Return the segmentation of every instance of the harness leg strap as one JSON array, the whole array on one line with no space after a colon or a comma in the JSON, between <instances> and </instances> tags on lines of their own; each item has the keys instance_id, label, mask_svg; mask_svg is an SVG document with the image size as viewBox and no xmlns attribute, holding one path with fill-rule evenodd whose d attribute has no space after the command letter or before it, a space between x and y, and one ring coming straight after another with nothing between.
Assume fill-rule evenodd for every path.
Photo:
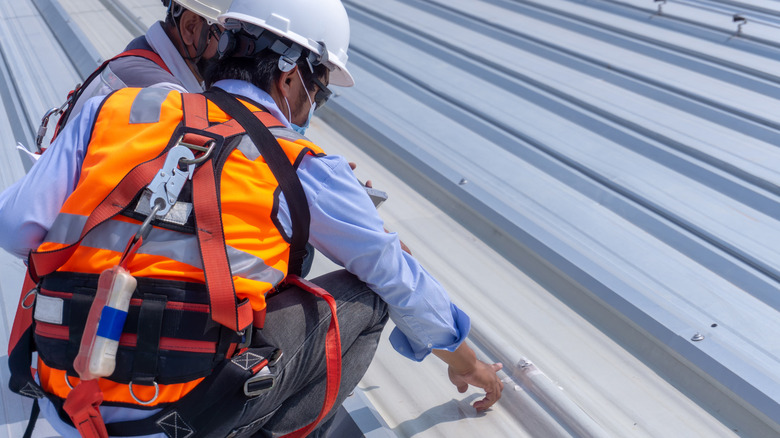
<instances>
[{"instance_id":1,"label":"harness leg strap","mask_svg":"<svg viewBox=\"0 0 780 438\"><path fill-rule=\"evenodd\" d=\"M108 438L108 434L106 428L99 410L99 406L103 400L103 394L98 384L98 380L89 380L80 382L73 391L71 391L64 403L63 407L69 416L82 437L87 438Z\"/></svg>"}]
</instances>

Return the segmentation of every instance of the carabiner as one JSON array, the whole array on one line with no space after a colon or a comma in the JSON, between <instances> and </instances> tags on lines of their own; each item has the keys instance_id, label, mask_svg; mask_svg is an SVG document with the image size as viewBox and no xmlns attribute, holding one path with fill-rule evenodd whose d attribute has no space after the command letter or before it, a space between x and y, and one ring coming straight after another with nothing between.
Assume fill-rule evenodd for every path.
<instances>
[{"instance_id":1,"label":"carabiner","mask_svg":"<svg viewBox=\"0 0 780 438\"><path fill-rule=\"evenodd\" d=\"M49 109L44 115L39 126L35 144L38 154L42 153L42 142L47 132L48 128L48 124L51 117L56 114L62 114L65 110L69 104L72 98L72 96L66 100L66 101L62 106Z\"/></svg>"}]
</instances>

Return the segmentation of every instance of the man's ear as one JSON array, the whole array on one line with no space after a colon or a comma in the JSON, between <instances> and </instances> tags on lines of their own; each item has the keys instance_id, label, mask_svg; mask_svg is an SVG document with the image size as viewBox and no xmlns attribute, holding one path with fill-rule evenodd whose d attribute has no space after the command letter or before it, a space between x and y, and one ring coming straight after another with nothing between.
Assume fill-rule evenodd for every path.
<instances>
[{"instance_id":1,"label":"man's ear","mask_svg":"<svg viewBox=\"0 0 780 438\"><path fill-rule=\"evenodd\" d=\"M293 83L293 79L298 78L295 76L297 73L297 64L293 69L287 72L281 72L276 84L279 90L280 94L284 97L288 97L290 94L290 90Z\"/></svg>"},{"instance_id":2,"label":"man's ear","mask_svg":"<svg viewBox=\"0 0 780 438\"><path fill-rule=\"evenodd\" d=\"M182 42L187 46L192 46L196 44L200 34L200 25L205 24L200 16L186 9L182 13L179 23L179 27L181 34Z\"/></svg>"}]
</instances>

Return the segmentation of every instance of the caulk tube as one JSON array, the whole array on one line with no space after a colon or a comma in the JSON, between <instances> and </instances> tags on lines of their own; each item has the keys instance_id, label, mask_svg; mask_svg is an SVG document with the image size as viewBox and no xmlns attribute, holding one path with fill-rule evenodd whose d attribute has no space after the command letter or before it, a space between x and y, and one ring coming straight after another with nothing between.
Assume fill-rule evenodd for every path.
<instances>
[{"instance_id":1,"label":"caulk tube","mask_svg":"<svg viewBox=\"0 0 780 438\"><path fill-rule=\"evenodd\" d=\"M114 371L116 364L116 355L121 335L132 295L136 287L137 281L127 270L120 266L115 266L102 272L99 278L96 294L90 309L82 337L78 354L74 362L74 367L82 380L89 380L97 378L110 376Z\"/></svg>"}]
</instances>

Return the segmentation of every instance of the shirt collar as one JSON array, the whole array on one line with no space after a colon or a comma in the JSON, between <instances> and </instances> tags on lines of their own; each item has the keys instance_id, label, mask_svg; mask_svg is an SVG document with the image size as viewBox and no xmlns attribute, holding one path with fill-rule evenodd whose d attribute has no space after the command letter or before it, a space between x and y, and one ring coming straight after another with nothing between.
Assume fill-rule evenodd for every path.
<instances>
[{"instance_id":1,"label":"shirt collar","mask_svg":"<svg viewBox=\"0 0 780 438\"><path fill-rule=\"evenodd\" d=\"M197 93L204 91L203 86L196 78L183 58L162 27L162 23L158 21L150 27L145 36L147 41L152 48L162 59L171 72L182 84L188 92Z\"/></svg>"},{"instance_id":2,"label":"shirt collar","mask_svg":"<svg viewBox=\"0 0 780 438\"><path fill-rule=\"evenodd\" d=\"M284 114L280 110L271 96L263 90L245 81L233 79L220 80L213 84L214 87L218 87L230 93L242 96L252 100L262 105L275 117L288 128L292 127Z\"/></svg>"}]
</instances>

